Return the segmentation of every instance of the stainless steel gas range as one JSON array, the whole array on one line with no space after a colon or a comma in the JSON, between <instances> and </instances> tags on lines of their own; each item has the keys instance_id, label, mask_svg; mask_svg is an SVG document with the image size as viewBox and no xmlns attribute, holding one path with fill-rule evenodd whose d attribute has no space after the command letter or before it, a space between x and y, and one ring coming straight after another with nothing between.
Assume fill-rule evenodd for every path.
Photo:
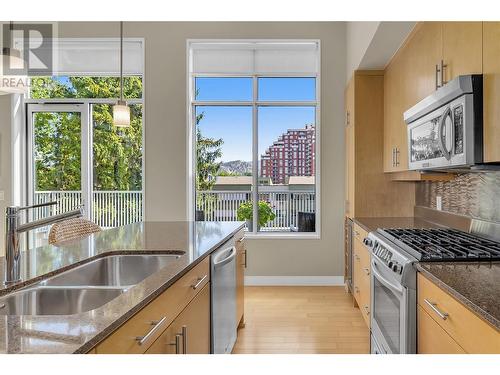
<instances>
[{"instance_id":1,"label":"stainless steel gas range","mask_svg":"<svg viewBox=\"0 0 500 375\"><path fill-rule=\"evenodd\" d=\"M363 243L372 250L371 267L371 350L372 354L407 354L416 353L416 271L413 264L420 261L430 262L459 261L489 261L500 260L500 243L478 235L453 229L437 228L435 229L380 229L370 233Z\"/></svg>"}]
</instances>

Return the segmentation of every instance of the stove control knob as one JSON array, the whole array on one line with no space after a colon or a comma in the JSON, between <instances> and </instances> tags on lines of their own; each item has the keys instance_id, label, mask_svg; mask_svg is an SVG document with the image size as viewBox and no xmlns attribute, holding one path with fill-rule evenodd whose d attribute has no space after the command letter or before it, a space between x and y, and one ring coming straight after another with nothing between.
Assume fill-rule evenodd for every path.
<instances>
[{"instance_id":1,"label":"stove control knob","mask_svg":"<svg viewBox=\"0 0 500 375\"><path fill-rule=\"evenodd\" d=\"M373 244L373 241L372 240L368 238L364 238L363 242L366 246L371 248Z\"/></svg>"},{"instance_id":2,"label":"stove control knob","mask_svg":"<svg viewBox=\"0 0 500 375\"><path fill-rule=\"evenodd\" d=\"M402 266L396 263L394 263L392 267L392 270L397 273L401 273L402 271Z\"/></svg>"},{"instance_id":3,"label":"stove control knob","mask_svg":"<svg viewBox=\"0 0 500 375\"><path fill-rule=\"evenodd\" d=\"M389 261L388 265L390 269L391 268L392 269L394 264L393 263L392 261Z\"/></svg>"}]
</instances>

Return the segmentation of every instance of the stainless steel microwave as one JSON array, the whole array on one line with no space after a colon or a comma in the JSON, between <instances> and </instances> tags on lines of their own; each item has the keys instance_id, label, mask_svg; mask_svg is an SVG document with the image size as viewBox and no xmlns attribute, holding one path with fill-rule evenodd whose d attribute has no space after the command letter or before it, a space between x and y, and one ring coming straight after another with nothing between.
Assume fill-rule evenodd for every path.
<instances>
[{"instance_id":1,"label":"stainless steel microwave","mask_svg":"<svg viewBox=\"0 0 500 375\"><path fill-rule=\"evenodd\" d=\"M483 124L482 75L465 75L457 77L440 88L435 92L405 112L404 117L408 130L409 170L446 169L472 166L483 162Z\"/></svg>"}]
</instances>

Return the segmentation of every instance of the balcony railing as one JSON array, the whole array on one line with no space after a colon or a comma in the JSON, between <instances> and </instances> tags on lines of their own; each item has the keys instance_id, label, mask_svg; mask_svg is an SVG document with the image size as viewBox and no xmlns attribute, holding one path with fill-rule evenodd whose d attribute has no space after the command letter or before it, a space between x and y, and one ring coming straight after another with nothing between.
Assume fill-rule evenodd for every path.
<instances>
[{"instance_id":1,"label":"balcony railing","mask_svg":"<svg viewBox=\"0 0 500 375\"><path fill-rule=\"evenodd\" d=\"M315 192L309 191L287 191L285 192L274 191L270 192L259 192L259 200L269 202L276 216L274 220L267 223L262 230L271 231L288 231L298 226L297 219L299 212L311 213L315 213ZM206 221L230 221L237 220L237 209L241 204L252 200L252 191L199 191L197 194L197 210L202 211Z\"/></svg>"},{"instance_id":2,"label":"balcony railing","mask_svg":"<svg viewBox=\"0 0 500 375\"><path fill-rule=\"evenodd\" d=\"M141 191L94 191L92 194L93 204L91 219L102 228L107 228L125 225L143 220L142 212L143 199L143 195ZM68 211L73 209L82 204L82 196L81 191L36 191L34 195L34 204L55 201L59 202L56 206L39 208L34 211L34 218L37 219L43 217Z\"/></svg>"},{"instance_id":3,"label":"balcony railing","mask_svg":"<svg viewBox=\"0 0 500 375\"><path fill-rule=\"evenodd\" d=\"M142 210L143 200L143 195L141 191L94 191L92 195L93 199L92 221L104 228L120 226L143 220ZM269 192L259 192L259 200L269 202L276 216L274 220L267 223L261 230L274 231L287 231L298 227L297 218L300 212L309 213L315 213L316 197L313 191L271 191ZM205 221L232 221L237 220L237 211L241 204L252 200L252 191L198 191L197 196L197 210L203 212ZM52 201L58 201L57 206L37 208L34 212L34 219L71 210L82 204L82 195L80 191L36 191L34 198L34 203L42 203Z\"/></svg>"}]
</instances>

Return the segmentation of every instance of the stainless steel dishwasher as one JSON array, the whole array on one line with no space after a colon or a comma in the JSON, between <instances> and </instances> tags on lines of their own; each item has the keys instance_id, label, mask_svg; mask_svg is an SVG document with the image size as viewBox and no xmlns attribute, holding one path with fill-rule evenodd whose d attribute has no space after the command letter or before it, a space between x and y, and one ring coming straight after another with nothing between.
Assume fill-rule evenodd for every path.
<instances>
[{"instance_id":1,"label":"stainless steel dishwasher","mask_svg":"<svg viewBox=\"0 0 500 375\"><path fill-rule=\"evenodd\" d=\"M211 314L212 326L211 349L213 354L230 354L236 341L237 333L236 310L236 249L234 245L234 240L230 240L223 245L211 255Z\"/></svg>"}]
</instances>

